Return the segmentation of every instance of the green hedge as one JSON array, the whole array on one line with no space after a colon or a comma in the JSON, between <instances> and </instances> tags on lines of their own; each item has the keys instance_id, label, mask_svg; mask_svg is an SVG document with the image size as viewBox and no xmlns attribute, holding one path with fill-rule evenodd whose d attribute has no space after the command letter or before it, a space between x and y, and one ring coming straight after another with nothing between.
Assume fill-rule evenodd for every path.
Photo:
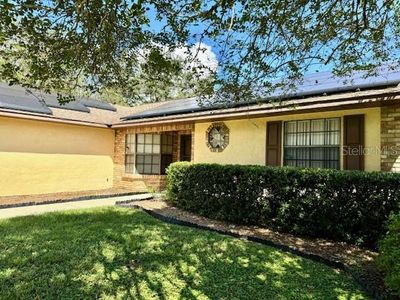
<instances>
[{"instance_id":1,"label":"green hedge","mask_svg":"<svg viewBox=\"0 0 400 300\"><path fill-rule=\"evenodd\" d=\"M168 178L167 198L176 206L207 217L243 224L263 225L273 229L303 235L320 237L343 241L375 248L379 237L386 231L385 224L390 212L400 212L400 174L377 172L364 172L290 168L279 168L259 166L176 163L170 166L167 172Z\"/></svg>"},{"instance_id":2,"label":"green hedge","mask_svg":"<svg viewBox=\"0 0 400 300\"><path fill-rule=\"evenodd\" d=\"M385 284L391 289L392 289L397 296L400 296L400 215L391 217L389 226L389 230L386 236L382 242L380 246L380 254L378 258L378 264L385 274Z\"/></svg>"}]
</instances>

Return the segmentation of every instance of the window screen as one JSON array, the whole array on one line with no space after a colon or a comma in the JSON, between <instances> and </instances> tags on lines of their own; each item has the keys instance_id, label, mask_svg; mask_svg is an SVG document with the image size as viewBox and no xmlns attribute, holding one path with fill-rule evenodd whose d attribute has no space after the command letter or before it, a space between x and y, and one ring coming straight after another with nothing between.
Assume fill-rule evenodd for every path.
<instances>
[{"instance_id":1,"label":"window screen","mask_svg":"<svg viewBox=\"0 0 400 300\"><path fill-rule=\"evenodd\" d=\"M329 168L340 169L340 118L331 118L329 119L302 120L285 122L284 127L284 165L302 167Z\"/></svg>"}]
</instances>

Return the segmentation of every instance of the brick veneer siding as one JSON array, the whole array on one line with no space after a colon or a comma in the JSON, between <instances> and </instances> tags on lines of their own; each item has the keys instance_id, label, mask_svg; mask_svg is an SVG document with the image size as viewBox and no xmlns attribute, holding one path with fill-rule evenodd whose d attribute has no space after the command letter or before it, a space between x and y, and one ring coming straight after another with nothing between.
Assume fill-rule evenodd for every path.
<instances>
[{"instance_id":1,"label":"brick veneer siding","mask_svg":"<svg viewBox=\"0 0 400 300\"><path fill-rule=\"evenodd\" d=\"M394 106L387 106L381 108L381 145L382 149L381 160L381 170L383 171L400 172L400 105L398 104Z\"/></svg>"},{"instance_id":2,"label":"brick veneer siding","mask_svg":"<svg viewBox=\"0 0 400 300\"><path fill-rule=\"evenodd\" d=\"M135 191L146 191L150 188L153 188L158 191L165 189L166 183L166 175L145 175L125 174L125 138L126 134L149 133L169 133L174 135L173 148L173 161L180 161L180 135L187 134L191 134L193 137L194 125L192 124L174 124L170 125L141 127L123 128L115 130L114 173L114 187L129 189ZM193 143L194 139L192 138L192 159L193 157Z\"/></svg>"}]
</instances>

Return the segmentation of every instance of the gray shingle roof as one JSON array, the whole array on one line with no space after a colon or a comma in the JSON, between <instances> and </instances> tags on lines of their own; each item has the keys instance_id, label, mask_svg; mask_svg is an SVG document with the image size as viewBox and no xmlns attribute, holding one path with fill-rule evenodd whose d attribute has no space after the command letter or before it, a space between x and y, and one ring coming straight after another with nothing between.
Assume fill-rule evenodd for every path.
<instances>
[{"instance_id":1,"label":"gray shingle roof","mask_svg":"<svg viewBox=\"0 0 400 300\"><path fill-rule=\"evenodd\" d=\"M91 108L93 108L110 111L116 111L116 108L111 104L91 99L81 98L64 104L60 104L56 95L42 93L39 91L35 91L29 92L24 88L16 86L9 86L4 83L0 83L0 108L11 109L15 110L49 115L53 114L51 108L56 108L89 113Z\"/></svg>"},{"instance_id":2,"label":"gray shingle roof","mask_svg":"<svg viewBox=\"0 0 400 300\"><path fill-rule=\"evenodd\" d=\"M47 106L32 95L28 94L24 89L15 87L11 87L4 83L0 83L0 108L3 108L17 110L31 112L45 114L52 114L52 112Z\"/></svg>"},{"instance_id":3,"label":"gray shingle roof","mask_svg":"<svg viewBox=\"0 0 400 300\"><path fill-rule=\"evenodd\" d=\"M122 124L132 122L150 122L158 119L186 117L195 114L207 114L227 110L246 110L258 106L255 102L241 102L218 104L212 102L200 104L197 98L193 98L140 105L135 107L125 107L111 104L91 99L79 99L60 106L55 95L44 94L39 92L29 93L23 88L0 83L0 111L16 114L30 114L52 119L71 120L109 125ZM352 97L358 95L360 90L365 94L386 87L392 87L400 84L400 70L392 70L385 68L373 76L365 77L363 72L354 73L352 77L344 78L334 77L330 72L318 73L307 76L297 86L295 90L288 91L277 90L270 94L264 103L256 103L269 106L268 100L278 98L299 103L303 101L311 101L326 94L332 97ZM385 89L389 92L392 89ZM324 103L319 105L323 107Z\"/></svg>"},{"instance_id":4,"label":"gray shingle roof","mask_svg":"<svg viewBox=\"0 0 400 300\"><path fill-rule=\"evenodd\" d=\"M277 89L265 98L265 102L276 99L292 99L316 96L320 96L324 94L334 94L346 92L354 92L360 90L366 90L394 86L400 84L400 69L392 70L388 67L382 67L374 75L366 77L366 72L356 72L348 77L335 77L331 72L323 72L305 76L301 82L298 82L294 90L290 90L286 91L282 89ZM219 109L245 106L257 104L250 101L244 102L237 102L225 104L213 104L213 98L209 102L211 103L200 103L198 98L190 98L177 101L167 102L161 106L138 113L129 115L121 119L124 121L160 117L191 113Z\"/></svg>"}]
</instances>

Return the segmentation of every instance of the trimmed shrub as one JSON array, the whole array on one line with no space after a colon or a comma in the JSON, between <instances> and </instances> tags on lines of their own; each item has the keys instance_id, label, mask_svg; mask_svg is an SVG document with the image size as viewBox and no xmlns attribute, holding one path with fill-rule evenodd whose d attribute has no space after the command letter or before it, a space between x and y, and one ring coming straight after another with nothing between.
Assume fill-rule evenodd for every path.
<instances>
[{"instance_id":1,"label":"trimmed shrub","mask_svg":"<svg viewBox=\"0 0 400 300\"><path fill-rule=\"evenodd\" d=\"M296 234L333 239L376 248L379 237L387 230L385 224L391 212L400 212L400 174L376 172L343 171L324 169L305 169L284 167L280 168L261 166L174 163L167 170L168 177L167 198L177 207L211 218L243 224L261 225L277 230Z\"/></svg>"},{"instance_id":2,"label":"trimmed shrub","mask_svg":"<svg viewBox=\"0 0 400 300\"><path fill-rule=\"evenodd\" d=\"M392 216L389 225L389 230L386 236L381 243L379 248L380 250L380 254L378 258L378 264L379 266L385 274L385 284L391 289L392 289L396 296L400 296L400 215Z\"/></svg>"}]
</instances>

